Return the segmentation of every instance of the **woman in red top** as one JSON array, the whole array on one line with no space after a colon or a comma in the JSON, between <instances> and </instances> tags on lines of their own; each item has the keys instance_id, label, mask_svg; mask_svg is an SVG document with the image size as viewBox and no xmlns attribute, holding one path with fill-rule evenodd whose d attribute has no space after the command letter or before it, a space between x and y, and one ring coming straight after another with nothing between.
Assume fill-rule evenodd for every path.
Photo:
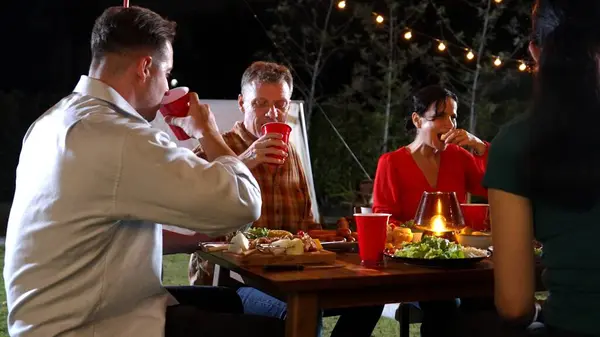
<instances>
[{"instance_id":1,"label":"woman in red top","mask_svg":"<svg viewBox=\"0 0 600 337\"><path fill-rule=\"evenodd\" d=\"M410 119L407 123L407 130L416 129L416 136L412 143L395 151L384 154L379 160L373 189L373 211L392 214L391 221L404 222L414 218L423 191L440 191L455 192L459 202L464 203L468 193L486 197L486 191L481 185L486 165L489 144L464 130L457 128L457 98L455 94L439 86L429 86L418 91L413 97L414 108ZM461 327L457 326L458 308L459 299L452 301L432 301L419 303L423 316L421 328L421 336L462 336ZM471 310L494 310L492 299L470 299L461 303L462 312L467 306ZM472 150L474 154L469 153L465 148Z\"/></svg>"},{"instance_id":2,"label":"woman in red top","mask_svg":"<svg viewBox=\"0 0 600 337\"><path fill-rule=\"evenodd\" d=\"M416 93L413 98L414 109L411 118L407 123L407 130L416 129L416 136L412 143L395 151L384 154L380 157L375 178L373 196L373 212L390 213L393 221L404 222L414 218L423 191L438 191L455 192L460 203L466 202L467 192L480 196L487 197L486 191L481 185L487 160L488 144L464 130L457 128L457 98L455 94L439 86L429 86ZM473 150L473 155L463 148Z\"/></svg>"}]
</instances>

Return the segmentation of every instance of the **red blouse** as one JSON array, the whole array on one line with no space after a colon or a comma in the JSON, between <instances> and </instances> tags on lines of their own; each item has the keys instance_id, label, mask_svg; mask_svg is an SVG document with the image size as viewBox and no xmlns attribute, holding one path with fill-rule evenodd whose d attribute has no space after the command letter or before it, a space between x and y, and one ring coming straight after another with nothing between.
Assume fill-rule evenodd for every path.
<instances>
[{"instance_id":1,"label":"red blouse","mask_svg":"<svg viewBox=\"0 0 600 337\"><path fill-rule=\"evenodd\" d=\"M374 184L373 197L373 212L393 214L390 219L403 222L413 219L416 213L421 196L424 191L456 192L459 203L466 203L467 193L487 197L487 190L481 184L487 163L488 150L483 156L475 156L461 147L451 144L440 154L440 164L436 188L431 187L425 176L415 161L410 151L406 146L394 151L382 155L379 160ZM486 143L488 149L490 144Z\"/></svg>"}]
</instances>

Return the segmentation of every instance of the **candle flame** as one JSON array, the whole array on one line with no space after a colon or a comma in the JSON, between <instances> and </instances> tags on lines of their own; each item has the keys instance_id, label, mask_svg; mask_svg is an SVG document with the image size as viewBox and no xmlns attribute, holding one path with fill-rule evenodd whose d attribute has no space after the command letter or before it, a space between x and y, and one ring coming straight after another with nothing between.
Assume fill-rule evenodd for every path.
<instances>
[{"instance_id":1,"label":"candle flame","mask_svg":"<svg viewBox=\"0 0 600 337\"><path fill-rule=\"evenodd\" d=\"M439 236L440 236L447 230L445 218L441 215L437 215L433 217L432 216L431 225L431 229L434 233L434 235Z\"/></svg>"}]
</instances>

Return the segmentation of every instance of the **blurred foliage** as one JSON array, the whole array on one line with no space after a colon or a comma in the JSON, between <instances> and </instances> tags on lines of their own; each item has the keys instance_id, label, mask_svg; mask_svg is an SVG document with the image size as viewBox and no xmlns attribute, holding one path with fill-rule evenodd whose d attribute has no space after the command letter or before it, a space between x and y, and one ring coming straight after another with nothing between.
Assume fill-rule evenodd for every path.
<instances>
[{"instance_id":1,"label":"blurred foliage","mask_svg":"<svg viewBox=\"0 0 600 337\"><path fill-rule=\"evenodd\" d=\"M504 57L525 58L530 2L509 0L487 7L490 0L464 0L458 3L451 0L406 0L401 3L391 0L373 1L350 1L344 10L337 9L337 0L281 0L263 18L274 48L256 52L260 58L274 60L287 65L292 69L295 82L294 98L304 100L315 185L322 213L336 215L349 212L349 205L356 197L359 181L374 178L379 155L410 143L412 136L405 131L404 124L411 111L410 94L422 86L439 83L448 86L459 95L459 125L468 129L471 106L476 115L475 135L490 141L505 122L528 110L531 87L531 74L517 71L515 64L493 67L491 55L500 54ZM30 124L46 110L59 100L62 94L42 92L33 94L16 91L0 92L0 108L4 116L1 157L5 160L1 172L0 198L11 201L14 191L14 175L23 136ZM446 53L437 53L435 41L415 36L410 42L401 37L407 27L443 39L456 46L468 46L476 50L483 50L478 67L476 62L466 62L463 50L449 48ZM375 12L385 16L383 24L377 24L374 19ZM340 134L360 163L356 161L333 129ZM473 84L477 73L477 85Z\"/></svg>"},{"instance_id":2,"label":"blurred foliage","mask_svg":"<svg viewBox=\"0 0 600 337\"><path fill-rule=\"evenodd\" d=\"M490 61L502 50L509 50L502 57L514 58L524 56L529 12L531 7L529 2L504 1L501 5L489 0L465 0L459 5L450 1L404 1L400 7L397 1L387 0L380 2L348 2L346 9L331 13L345 30L337 30L326 24L328 10L332 9L330 1L305 0L298 2L284 0L282 5L270 13L279 21L271 30L271 36L277 45L268 57L294 68L300 100L310 98L306 84L315 81L320 84L318 99L311 101L309 137L315 185L322 213L348 212L347 204L355 199L359 181L374 177L378 159L383 152L390 151L409 143L413 137L405 131L405 123L411 112L410 94L420 87L431 84L443 84L459 95L459 126L468 129L472 105L476 123L473 133L484 140L492 140L501 125L529 108L531 74L518 71L515 62L498 68ZM454 46L469 46L481 55L471 62L466 61L464 48L448 48L446 53L438 53L432 39L401 39L408 26L432 36L440 37ZM334 57L326 60L331 63L314 73L315 56L322 45ZM333 129L338 131L361 165L356 161ZM381 25L374 21L374 12L383 15L385 19ZM459 19L465 17L472 17L469 23ZM332 77L337 83L331 86ZM343 45L336 46L342 39Z\"/></svg>"}]
</instances>

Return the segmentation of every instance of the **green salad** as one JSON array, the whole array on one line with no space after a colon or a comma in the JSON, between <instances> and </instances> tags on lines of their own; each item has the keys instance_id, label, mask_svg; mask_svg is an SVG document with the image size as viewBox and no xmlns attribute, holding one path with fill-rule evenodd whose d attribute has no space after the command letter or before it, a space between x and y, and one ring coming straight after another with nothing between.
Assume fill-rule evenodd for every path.
<instances>
[{"instance_id":1,"label":"green salad","mask_svg":"<svg viewBox=\"0 0 600 337\"><path fill-rule=\"evenodd\" d=\"M396 251L395 256L407 258L424 259L461 259L466 257L465 253L462 246L449 240L430 236L424 236L420 242L409 243L404 245L403 248Z\"/></svg>"},{"instance_id":2,"label":"green salad","mask_svg":"<svg viewBox=\"0 0 600 337\"><path fill-rule=\"evenodd\" d=\"M251 227L244 233L248 239L252 240L255 239L263 237L267 237L269 233L269 229L265 228L260 228Z\"/></svg>"}]
</instances>

